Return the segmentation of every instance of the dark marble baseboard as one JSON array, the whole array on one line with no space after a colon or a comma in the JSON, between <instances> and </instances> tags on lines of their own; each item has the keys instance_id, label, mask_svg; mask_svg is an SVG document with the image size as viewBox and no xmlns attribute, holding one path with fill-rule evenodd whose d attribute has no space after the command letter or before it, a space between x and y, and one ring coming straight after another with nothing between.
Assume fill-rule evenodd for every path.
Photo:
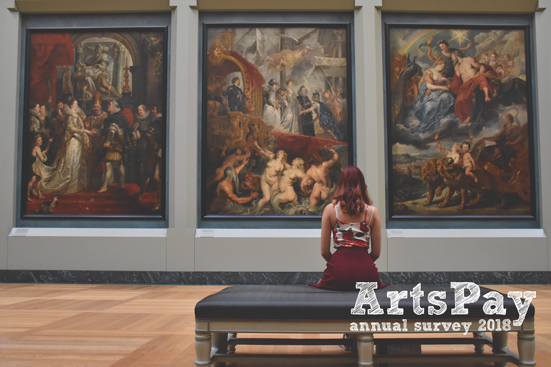
<instances>
[{"instance_id":1,"label":"dark marble baseboard","mask_svg":"<svg viewBox=\"0 0 551 367\"><path fill-rule=\"evenodd\" d=\"M54 283L77 284L137 284L160 285L224 285L247 284L306 284L310 282L318 282L322 274L317 272L170 272L148 271L53 271L31 270L0 270L0 283ZM473 282L479 284L551 284L551 272L540 272L381 272L380 276L383 283L392 284L448 284L452 282Z\"/></svg>"}]
</instances>

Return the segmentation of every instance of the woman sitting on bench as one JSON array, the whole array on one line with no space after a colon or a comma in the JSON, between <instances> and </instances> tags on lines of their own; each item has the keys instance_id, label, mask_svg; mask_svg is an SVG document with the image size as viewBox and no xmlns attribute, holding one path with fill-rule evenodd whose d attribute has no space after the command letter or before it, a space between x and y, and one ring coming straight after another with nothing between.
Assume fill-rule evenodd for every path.
<instances>
[{"instance_id":1,"label":"woman sitting on bench","mask_svg":"<svg viewBox=\"0 0 551 367\"><path fill-rule=\"evenodd\" d=\"M372 204L362 172L356 166L349 166L342 172L333 196L333 203L328 205L325 209L322 218L321 247L321 255L328 263L320 283L311 285L320 288L338 290L356 290L355 282L377 282L379 288L384 287L380 280L377 268L374 263L380 255L381 247L381 222L378 210ZM336 251L332 254L330 250L331 234L332 234ZM371 253L367 252L371 243Z\"/></svg>"}]
</instances>

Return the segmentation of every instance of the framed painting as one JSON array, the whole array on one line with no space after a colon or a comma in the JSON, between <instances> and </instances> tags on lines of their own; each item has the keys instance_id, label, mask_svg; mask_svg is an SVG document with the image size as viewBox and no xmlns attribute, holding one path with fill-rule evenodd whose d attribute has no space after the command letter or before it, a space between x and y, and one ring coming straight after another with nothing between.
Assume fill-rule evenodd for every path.
<instances>
[{"instance_id":1,"label":"framed painting","mask_svg":"<svg viewBox=\"0 0 551 367\"><path fill-rule=\"evenodd\" d=\"M203 26L202 89L201 218L319 218L327 204L331 202L332 195L343 168L352 163L352 102L351 33L350 23L310 23L288 22L282 23L246 22L235 24L205 22Z\"/></svg>"},{"instance_id":2,"label":"framed painting","mask_svg":"<svg viewBox=\"0 0 551 367\"><path fill-rule=\"evenodd\" d=\"M168 27L141 27L118 28L95 27L79 28L26 28L23 126L22 130L21 177L21 218L29 220L81 220L90 218L108 220L165 220L167 129L166 117L168 92L167 85Z\"/></svg>"},{"instance_id":3,"label":"framed painting","mask_svg":"<svg viewBox=\"0 0 551 367\"><path fill-rule=\"evenodd\" d=\"M525 17L514 18L466 17L462 19L443 16L400 17L395 15L385 17L384 28L387 149L387 171L389 219L449 219L534 220L536 213L534 138L535 121L533 100L531 32L530 21Z\"/></svg>"}]
</instances>

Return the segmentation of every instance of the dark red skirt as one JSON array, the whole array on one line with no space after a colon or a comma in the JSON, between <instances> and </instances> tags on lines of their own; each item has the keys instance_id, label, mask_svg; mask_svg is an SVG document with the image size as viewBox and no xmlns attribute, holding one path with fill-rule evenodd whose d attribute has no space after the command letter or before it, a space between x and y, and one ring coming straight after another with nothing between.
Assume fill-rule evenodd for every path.
<instances>
[{"instance_id":1,"label":"dark red skirt","mask_svg":"<svg viewBox=\"0 0 551 367\"><path fill-rule=\"evenodd\" d=\"M333 254L323 274L322 278L318 284L309 283L309 285L324 289L341 290L356 290L356 282L378 282L378 289L387 286L380 281L378 270L373 261L366 248L354 246L352 247L340 247Z\"/></svg>"}]
</instances>

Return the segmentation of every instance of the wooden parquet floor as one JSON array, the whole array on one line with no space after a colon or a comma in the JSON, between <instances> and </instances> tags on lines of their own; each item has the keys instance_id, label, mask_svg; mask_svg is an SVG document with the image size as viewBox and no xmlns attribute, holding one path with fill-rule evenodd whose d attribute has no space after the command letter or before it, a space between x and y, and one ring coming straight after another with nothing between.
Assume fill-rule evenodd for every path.
<instances>
[{"instance_id":1,"label":"wooden parquet floor","mask_svg":"<svg viewBox=\"0 0 551 367\"><path fill-rule=\"evenodd\" d=\"M0 284L0 367L34 366L43 367L194 367L195 354L194 347L194 306L201 299L224 288L220 286L157 286L135 285L72 285L50 284ZM551 366L551 285L522 286L510 285L490 286L500 292L535 290L538 296L533 302L536 308L536 361L538 367ZM335 346L238 346L236 351L247 353L323 353L338 354L346 352ZM510 333L509 346L516 353L516 334ZM458 352L472 352L472 347L448 347ZM440 347L424 347L423 353L437 352ZM493 366L493 364L465 364L461 367L472 367ZM328 336L314 335L296 335L290 337L319 338ZM235 367L253 366L249 364L227 364ZM443 337L452 335L439 334Z\"/></svg>"}]
</instances>

